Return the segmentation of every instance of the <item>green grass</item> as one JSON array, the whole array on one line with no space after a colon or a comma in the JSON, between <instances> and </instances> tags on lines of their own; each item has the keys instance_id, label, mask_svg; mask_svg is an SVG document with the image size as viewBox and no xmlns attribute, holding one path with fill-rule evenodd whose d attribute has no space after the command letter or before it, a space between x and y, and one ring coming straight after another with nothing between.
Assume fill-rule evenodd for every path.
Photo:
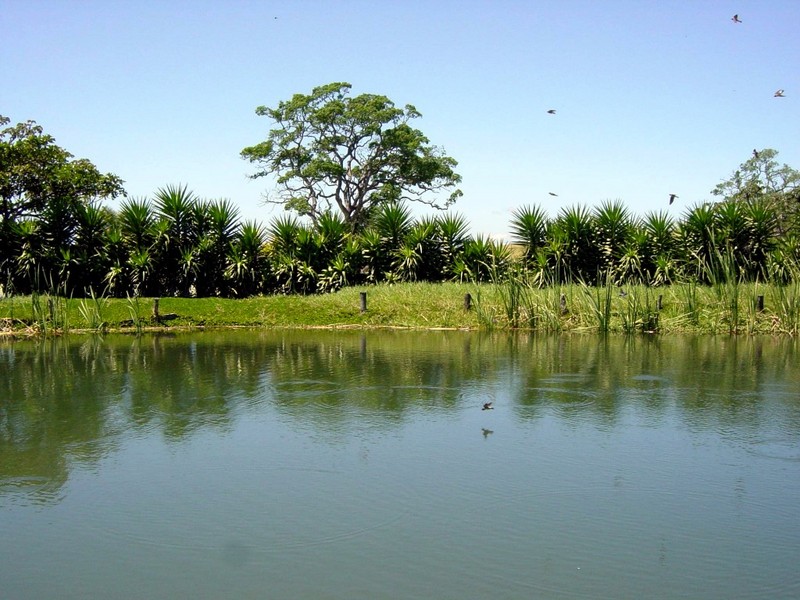
<instances>
[{"instance_id":1,"label":"green grass","mask_svg":"<svg viewBox=\"0 0 800 600\"><path fill-rule=\"evenodd\" d=\"M332 294L309 296L268 296L237 300L212 298L161 298L158 306L162 321L152 319L153 298L117 299L107 298L71 299L47 295L0 298L0 331L17 335L46 335L73 332L125 331L135 333L151 328L164 329L207 327L385 327L418 328L520 329L547 332L573 331L577 332L646 333L770 334L797 335L800 331L800 289L795 283L785 287L742 283L733 290L687 284L655 288L627 285L623 296L617 287L588 288L580 285L566 285L554 288L520 287L516 284L443 284L409 283L348 288ZM367 293L367 312L360 311L360 292ZM468 292L472 298L472 310L464 310L464 297ZM755 310L757 296L764 296L764 311ZM657 311L657 297L662 296L662 310ZM566 300L566 310L561 310L561 294Z\"/></svg>"}]
</instances>

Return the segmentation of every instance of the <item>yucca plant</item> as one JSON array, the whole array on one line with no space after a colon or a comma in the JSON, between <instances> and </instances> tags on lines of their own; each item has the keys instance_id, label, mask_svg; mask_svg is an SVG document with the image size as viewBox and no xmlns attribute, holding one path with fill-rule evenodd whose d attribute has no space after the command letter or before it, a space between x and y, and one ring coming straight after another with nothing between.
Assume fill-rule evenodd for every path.
<instances>
[{"instance_id":1,"label":"yucca plant","mask_svg":"<svg viewBox=\"0 0 800 600\"><path fill-rule=\"evenodd\" d=\"M344 252L330 261L327 267L324 268L317 279L317 291L324 293L332 292L340 289L348 285L348 274L350 270L350 265Z\"/></svg>"},{"instance_id":2,"label":"yucca plant","mask_svg":"<svg viewBox=\"0 0 800 600\"><path fill-rule=\"evenodd\" d=\"M583 205L562 209L555 221L551 223L548 233L549 238L556 241L562 258L556 266L568 282L577 281L582 281L591 285L596 282L600 264L596 238L594 219L589 209Z\"/></svg>"},{"instance_id":3,"label":"yucca plant","mask_svg":"<svg viewBox=\"0 0 800 600\"><path fill-rule=\"evenodd\" d=\"M232 295L228 287L225 272L228 255L231 247L237 239L240 226L238 209L228 200L196 202L194 212L198 239L192 251L194 265L191 280L199 297Z\"/></svg>"},{"instance_id":4,"label":"yucca plant","mask_svg":"<svg viewBox=\"0 0 800 600\"><path fill-rule=\"evenodd\" d=\"M428 217L415 222L409 230L397 256L403 262L415 255L419 256L419 260L413 268L413 274L405 268L406 273L414 278L409 280L432 281L440 281L443 269L442 256L439 237L439 227L436 219ZM405 250L410 248L412 252Z\"/></svg>"},{"instance_id":5,"label":"yucca plant","mask_svg":"<svg viewBox=\"0 0 800 600\"><path fill-rule=\"evenodd\" d=\"M545 245L548 227L548 218L545 211L541 207L535 206L524 206L515 210L512 216L510 227L512 239L515 243L522 245L525 249L523 258L526 263L532 262L536 255L537 251Z\"/></svg>"},{"instance_id":6,"label":"yucca plant","mask_svg":"<svg viewBox=\"0 0 800 600\"><path fill-rule=\"evenodd\" d=\"M456 278L455 266L458 258L463 251L465 245L469 238L467 221L462 215L456 214L449 214L437 218L440 245L439 250L441 257L441 277L444 279Z\"/></svg>"},{"instance_id":7,"label":"yucca plant","mask_svg":"<svg viewBox=\"0 0 800 600\"><path fill-rule=\"evenodd\" d=\"M226 260L225 276L232 294L237 297L246 297L259 293L262 289L267 272L268 262L266 258L265 233L262 227L254 221L248 221L243 223L238 233L238 237L229 248Z\"/></svg>"},{"instance_id":8,"label":"yucca plant","mask_svg":"<svg viewBox=\"0 0 800 600\"><path fill-rule=\"evenodd\" d=\"M623 256L630 247L633 228L632 221L628 211L620 200L604 202L594 210L594 238L598 253L598 275L602 281L609 278L616 283L620 283L620 263ZM631 264L626 266L624 271L640 272L640 265L637 264L633 269ZM640 251L637 246L634 252Z\"/></svg>"},{"instance_id":9,"label":"yucca plant","mask_svg":"<svg viewBox=\"0 0 800 600\"><path fill-rule=\"evenodd\" d=\"M169 186L159 189L155 195L155 205L159 221L154 228L154 241L149 254L154 262L152 272L158 277L159 289L162 294L172 296L189 296L192 283L191 278L193 272L194 258L192 254L198 239L195 208L197 200L194 194L188 190L186 186Z\"/></svg>"},{"instance_id":10,"label":"yucca plant","mask_svg":"<svg viewBox=\"0 0 800 600\"><path fill-rule=\"evenodd\" d=\"M322 269L338 256L344 249L350 234L350 228L340 213L324 212L317 220L314 225L314 230L317 237L317 255L315 258L315 264Z\"/></svg>"},{"instance_id":11,"label":"yucca plant","mask_svg":"<svg viewBox=\"0 0 800 600\"><path fill-rule=\"evenodd\" d=\"M681 258L681 267L687 275L703 283L708 283L709 268L716 269L715 260L716 239L715 232L715 212L713 206L709 204L702 204L689 209L680 223L676 226L676 236Z\"/></svg>"},{"instance_id":12,"label":"yucca plant","mask_svg":"<svg viewBox=\"0 0 800 600\"><path fill-rule=\"evenodd\" d=\"M413 220L410 208L404 203L393 203L382 204L374 213L370 222L370 227L374 229L380 238L380 242L378 263L380 270L384 276L392 270L395 258L413 224Z\"/></svg>"},{"instance_id":13,"label":"yucca plant","mask_svg":"<svg viewBox=\"0 0 800 600\"><path fill-rule=\"evenodd\" d=\"M154 211L147 199L129 198L122 201L116 217L124 241L130 252L148 248L154 243L154 234L153 227L157 218Z\"/></svg>"}]
</instances>

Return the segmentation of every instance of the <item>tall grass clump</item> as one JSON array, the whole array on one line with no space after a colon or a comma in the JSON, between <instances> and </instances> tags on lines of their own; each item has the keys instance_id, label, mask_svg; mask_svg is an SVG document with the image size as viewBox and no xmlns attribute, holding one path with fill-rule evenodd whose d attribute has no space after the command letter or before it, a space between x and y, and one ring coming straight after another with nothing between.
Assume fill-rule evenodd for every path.
<instances>
[{"instance_id":1,"label":"tall grass clump","mask_svg":"<svg viewBox=\"0 0 800 600\"><path fill-rule=\"evenodd\" d=\"M643 333L656 333L659 329L659 314L656 304L653 299L653 294L650 287L644 287L644 299L639 292L642 286L638 286L634 289L630 289L626 292L623 291L623 309L621 312L622 326L623 332L630 334L639 331Z\"/></svg>"},{"instance_id":2,"label":"tall grass clump","mask_svg":"<svg viewBox=\"0 0 800 600\"><path fill-rule=\"evenodd\" d=\"M81 300L79 306L79 311L82 318L85 322L88 329L98 332L102 332L106 329L107 325L103 318L103 309L108 303L108 299L102 296L98 297L92 288L90 288L90 298Z\"/></svg>"},{"instance_id":3,"label":"tall grass clump","mask_svg":"<svg viewBox=\"0 0 800 600\"><path fill-rule=\"evenodd\" d=\"M34 325L42 335L47 335L48 333L68 333L69 329L69 321L66 298L59 295L53 295L49 293L41 294L37 292L32 292L31 297L31 305Z\"/></svg>"},{"instance_id":4,"label":"tall grass clump","mask_svg":"<svg viewBox=\"0 0 800 600\"><path fill-rule=\"evenodd\" d=\"M503 312L509 327L516 329L520 327L536 328L536 312L534 303L532 299L532 289L525 272L521 269L512 269L502 282L498 282L494 275L496 289L502 305Z\"/></svg>"},{"instance_id":5,"label":"tall grass clump","mask_svg":"<svg viewBox=\"0 0 800 600\"><path fill-rule=\"evenodd\" d=\"M592 287L582 281L580 285L589 301L589 308L597 328L599 332L604 333L610 332L612 311L612 302L614 287L610 276L607 275L605 285Z\"/></svg>"},{"instance_id":6,"label":"tall grass clump","mask_svg":"<svg viewBox=\"0 0 800 600\"><path fill-rule=\"evenodd\" d=\"M770 287L770 295L771 303L774 307L774 314L772 328L778 332L789 334L794 336L800 334L800 277L800 273L797 273L787 285L775 285Z\"/></svg>"},{"instance_id":7,"label":"tall grass clump","mask_svg":"<svg viewBox=\"0 0 800 600\"><path fill-rule=\"evenodd\" d=\"M142 333L143 322L140 311L140 300L138 295L131 297L133 296L127 295L126 307L131 318L132 325L133 325L138 336Z\"/></svg>"},{"instance_id":8,"label":"tall grass clump","mask_svg":"<svg viewBox=\"0 0 800 600\"><path fill-rule=\"evenodd\" d=\"M740 301L741 297L740 290L742 281L732 249L728 246L724 254L720 253L718 249L714 249L714 260L703 263L704 272L711 285L717 300L722 310L720 317L723 321L727 321L729 334L734 334L738 332L740 319Z\"/></svg>"}]
</instances>

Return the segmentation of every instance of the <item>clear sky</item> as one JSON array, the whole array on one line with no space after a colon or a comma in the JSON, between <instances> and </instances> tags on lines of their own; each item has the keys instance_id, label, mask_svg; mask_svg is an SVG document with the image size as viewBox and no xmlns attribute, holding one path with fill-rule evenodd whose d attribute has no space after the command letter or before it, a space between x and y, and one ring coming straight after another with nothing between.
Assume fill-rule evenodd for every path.
<instances>
[{"instance_id":1,"label":"clear sky","mask_svg":"<svg viewBox=\"0 0 800 600\"><path fill-rule=\"evenodd\" d=\"M453 1L379 0L137 1L0 0L0 112L15 122L34 119L69 152L123 178L129 195L150 198L159 187L184 183L202 199L230 198L240 209L242 218L268 223L282 210L262 204L268 181L246 178L255 168L239 156L241 150L266 138L271 122L253 111L337 80L352 83L354 93L385 94L399 106L411 103L424 115L412 123L457 161L464 194L452 210L467 218L474 234L507 235L513 210L524 205L540 205L554 217L562 207L619 199L636 214L668 208L668 194L679 194L671 210L678 216L695 204L712 198L709 191L751 155L753 148L776 148L779 161L800 169L800 0L651 0ZM781 87L785 98L772 96ZM421 206L416 216L431 213Z\"/></svg>"}]
</instances>

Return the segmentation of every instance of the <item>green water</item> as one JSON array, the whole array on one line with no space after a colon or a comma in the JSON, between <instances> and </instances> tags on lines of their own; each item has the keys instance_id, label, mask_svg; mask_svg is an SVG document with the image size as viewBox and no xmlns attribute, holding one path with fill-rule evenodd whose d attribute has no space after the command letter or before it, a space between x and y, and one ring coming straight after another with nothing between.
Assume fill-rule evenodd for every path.
<instances>
[{"instance_id":1,"label":"green water","mask_svg":"<svg viewBox=\"0 0 800 600\"><path fill-rule=\"evenodd\" d=\"M632 598L800 599L800 348L796 339L532 337L453 332L230 332L153 337L72 338L45 342L0 342L0 598L7 599L91 598L462 599L505 598L610 599Z\"/></svg>"}]
</instances>

